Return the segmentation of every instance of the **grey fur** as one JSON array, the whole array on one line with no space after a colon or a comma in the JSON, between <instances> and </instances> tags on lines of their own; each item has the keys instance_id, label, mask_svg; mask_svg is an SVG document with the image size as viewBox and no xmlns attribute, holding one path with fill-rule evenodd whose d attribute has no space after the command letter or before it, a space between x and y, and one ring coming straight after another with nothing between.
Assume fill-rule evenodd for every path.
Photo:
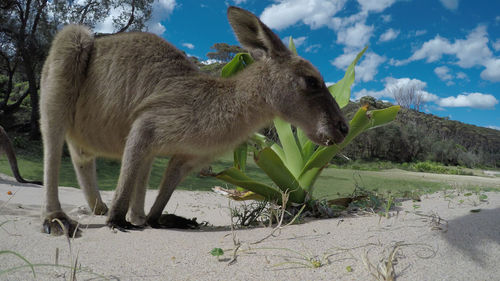
<instances>
[{"instance_id":1,"label":"grey fur","mask_svg":"<svg viewBox=\"0 0 500 281\"><path fill-rule=\"evenodd\" d=\"M328 91L319 72L307 61L290 53L274 33L250 12L231 6L228 10L228 18L240 42L257 61L232 78L226 79L209 76L202 73L176 48L155 35L147 33L124 33L94 39L90 31L83 26L69 25L59 32L54 40L42 73L40 106L41 112L41 127L44 144L44 180L47 197L44 211L45 231L59 234L58 225L52 222L53 217L65 220L73 232L77 225L62 212L57 194L60 159L64 139L68 143L77 175L90 207L98 214L106 214L107 208L100 198L95 177L95 156L123 159L113 204L109 212L108 225L122 227L132 225L156 224L174 189L190 171L208 163L216 156L235 147L278 116L302 128L313 141L320 144L331 144L341 142L347 133L347 124L338 106ZM171 160L161 183L158 196L147 217L144 212L144 196L152 162L155 156L170 156Z\"/></svg>"}]
</instances>

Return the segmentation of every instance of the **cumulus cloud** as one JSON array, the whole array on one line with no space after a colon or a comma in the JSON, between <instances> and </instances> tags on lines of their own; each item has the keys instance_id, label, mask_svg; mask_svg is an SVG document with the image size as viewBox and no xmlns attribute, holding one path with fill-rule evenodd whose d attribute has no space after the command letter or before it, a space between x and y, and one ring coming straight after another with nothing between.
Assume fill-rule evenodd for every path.
<instances>
[{"instance_id":1,"label":"cumulus cloud","mask_svg":"<svg viewBox=\"0 0 500 281\"><path fill-rule=\"evenodd\" d=\"M395 3L396 0L358 0L359 5L361 6L361 10L363 11L370 12L381 12Z\"/></svg>"},{"instance_id":2,"label":"cumulus cloud","mask_svg":"<svg viewBox=\"0 0 500 281\"><path fill-rule=\"evenodd\" d=\"M450 73L450 69L446 66L440 66L442 67L437 67L434 69L434 73L443 81L453 80L453 76Z\"/></svg>"},{"instance_id":3,"label":"cumulus cloud","mask_svg":"<svg viewBox=\"0 0 500 281\"><path fill-rule=\"evenodd\" d=\"M485 80L488 80L494 82L500 82L500 58L498 59L490 59L483 65L487 68L481 72L480 77Z\"/></svg>"},{"instance_id":4,"label":"cumulus cloud","mask_svg":"<svg viewBox=\"0 0 500 281\"><path fill-rule=\"evenodd\" d=\"M469 33L466 39L457 39L452 44L449 40L438 35L433 39L424 43L422 47L415 51L411 57L407 61L407 62L426 59L427 62L433 62L441 59L444 54L455 55L459 61L455 62L460 66L465 68L469 68L474 66L482 64L493 55L487 45L488 39L485 25L481 25Z\"/></svg>"},{"instance_id":5,"label":"cumulus cloud","mask_svg":"<svg viewBox=\"0 0 500 281\"><path fill-rule=\"evenodd\" d=\"M492 43L492 45L495 51L500 51L500 39L497 39L496 41Z\"/></svg>"},{"instance_id":6,"label":"cumulus cloud","mask_svg":"<svg viewBox=\"0 0 500 281\"><path fill-rule=\"evenodd\" d=\"M327 25L332 17L344 7L346 0L331 1L315 0L282 0L265 8L260 17L263 22L271 28L281 30L300 22L304 23L314 29Z\"/></svg>"},{"instance_id":7,"label":"cumulus cloud","mask_svg":"<svg viewBox=\"0 0 500 281\"><path fill-rule=\"evenodd\" d=\"M321 44L312 44L314 45L310 45L306 47L305 52L310 53L314 53L319 52L317 51L321 48Z\"/></svg>"},{"instance_id":8,"label":"cumulus cloud","mask_svg":"<svg viewBox=\"0 0 500 281\"><path fill-rule=\"evenodd\" d=\"M414 32L414 36L417 37L423 35L427 33L427 30L417 30Z\"/></svg>"},{"instance_id":9,"label":"cumulus cloud","mask_svg":"<svg viewBox=\"0 0 500 281\"><path fill-rule=\"evenodd\" d=\"M363 89L353 94L355 99L359 99L364 96L368 95L374 97L378 99L385 98L393 98L391 91L391 89L398 88L403 88L401 89L410 88L414 88L418 93L422 95L423 101L428 102L433 102L439 100L438 96L435 95L424 90L427 87L427 83L418 79L406 78L398 78L388 77L384 79L385 82L385 86L383 90L377 91Z\"/></svg>"},{"instance_id":10,"label":"cumulus cloud","mask_svg":"<svg viewBox=\"0 0 500 281\"><path fill-rule=\"evenodd\" d=\"M337 43L345 45L349 47L363 47L368 44L369 40L372 35L374 27L365 25L364 23L358 22L353 26L343 29L339 30L337 34Z\"/></svg>"},{"instance_id":11,"label":"cumulus cloud","mask_svg":"<svg viewBox=\"0 0 500 281\"><path fill-rule=\"evenodd\" d=\"M460 0L440 0L440 1L445 8L449 10L453 10L453 11L458 9L459 1Z\"/></svg>"},{"instance_id":12,"label":"cumulus cloud","mask_svg":"<svg viewBox=\"0 0 500 281\"><path fill-rule=\"evenodd\" d=\"M355 67L355 73L356 81L361 81L366 82L374 80L375 75L378 73L378 68L382 63L386 61L385 57L380 56L373 52L369 52L364 55L362 61ZM348 51L346 48L344 51L345 53L341 55L331 62L331 64L342 70L346 70L348 66L352 63L359 51Z\"/></svg>"},{"instance_id":13,"label":"cumulus cloud","mask_svg":"<svg viewBox=\"0 0 500 281\"><path fill-rule=\"evenodd\" d=\"M469 68L477 66L482 66L486 68L481 74L481 78L487 80L494 82L500 81L500 58L495 58L488 46L489 40L485 25L479 25L467 35L466 39L455 39L453 43L449 40L438 35L433 39L426 42L418 49L413 53L411 57L405 60L391 60L390 63L397 66L406 64L413 61L420 60L425 60L429 63L440 60L445 55L451 55L456 57L455 64L463 68Z\"/></svg>"},{"instance_id":14,"label":"cumulus cloud","mask_svg":"<svg viewBox=\"0 0 500 281\"><path fill-rule=\"evenodd\" d=\"M233 1L235 5L239 5L243 3L247 2L247 0L233 0Z\"/></svg>"},{"instance_id":15,"label":"cumulus cloud","mask_svg":"<svg viewBox=\"0 0 500 281\"><path fill-rule=\"evenodd\" d=\"M390 41L395 39L399 36L400 32L399 30L395 30L391 28L390 28L380 36L379 41L381 42L385 42Z\"/></svg>"},{"instance_id":16,"label":"cumulus cloud","mask_svg":"<svg viewBox=\"0 0 500 281\"><path fill-rule=\"evenodd\" d=\"M167 18L173 11L177 5L176 0L155 0L152 7L152 12L151 17L147 25L149 31L158 35L162 35L166 30L165 26L160 22Z\"/></svg>"},{"instance_id":17,"label":"cumulus cloud","mask_svg":"<svg viewBox=\"0 0 500 281\"><path fill-rule=\"evenodd\" d=\"M182 47L183 46L189 49L193 49L196 47L191 43L182 43Z\"/></svg>"},{"instance_id":18,"label":"cumulus cloud","mask_svg":"<svg viewBox=\"0 0 500 281\"><path fill-rule=\"evenodd\" d=\"M364 59L361 62L355 69L355 76L357 81L361 81L366 82L374 80L375 75L378 73L378 69L379 65L386 61L385 57L380 56L373 52L371 52L366 54Z\"/></svg>"},{"instance_id":19,"label":"cumulus cloud","mask_svg":"<svg viewBox=\"0 0 500 281\"><path fill-rule=\"evenodd\" d=\"M301 37L293 38L294 45L297 47L298 47L304 44L307 38L308 37L303 36ZM290 38L290 36L288 36L282 39L282 40L286 46L288 46Z\"/></svg>"},{"instance_id":20,"label":"cumulus cloud","mask_svg":"<svg viewBox=\"0 0 500 281\"><path fill-rule=\"evenodd\" d=\"M381 15L382 21L386 23L388 23L388 22L392 21L392 16L390 15Z\"/></svg>"},{"instance_id":21,"label":"cumulus cloud","mask_svg":"<svg viewBox=\"0 0 500 281\"><path fill-rule=\"evenodd\" d=\"M439 106L446 107L468 107L482 109L493 109L498 102L498 101L494 96L489 94L475 93L465 93L459 95L455 97L453 96L442 99L437 102Z\"/></svg>"}]
</instances>

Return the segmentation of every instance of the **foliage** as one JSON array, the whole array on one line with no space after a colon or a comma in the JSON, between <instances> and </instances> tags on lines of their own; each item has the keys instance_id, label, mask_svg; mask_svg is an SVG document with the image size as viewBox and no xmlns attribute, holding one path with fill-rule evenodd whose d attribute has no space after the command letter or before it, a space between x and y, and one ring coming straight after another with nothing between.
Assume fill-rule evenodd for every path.
<instances>
[{"instance_id":1,"label":"foliage","mask_svg":"<svg viewBox=\"0 0 500 281\"><path fill-rule=\"evenodd\" d=\"M241 53L245 50L239 46L235 45L230 45L226 43L216 43L209 48L213 50L213 52L208 52L206 55L208 58L213 59L218 61L227 62L233 59L233 58L237 53Z\"/></svg>"},{"instance_id":2,"label":"foliage","mask_svg":"<svg viewBox=\"0 0 500 281\"><path fill-rule=\"evenodd\" d=\"M431 161L454 166L459 165L471 168L484 166L493 167L500 167L500 131L496 130L462 123L409 109L402 108L394 121L382 129L376 129L365 132L362 137L348 145L343 152L348 157L354 160L404 162ZM350 103L342 110L347 117L353 116L360 105L368 104L372 108L379 109L388 108L390 104L378 101L371 97L364 97L357 103Z\"/></svg>"},{"instance_id":3,"label":"foliage","mask_svg":"<svg viewBox=\"0 0 500 281\"><path fill-rule=\"evenodd\" d=\"M277 187L267 185L251 179L244 172L247 145L243 144L235 150L235 166L219 173L216 178L226 181L263 196L267 200L280 202L281 193L289 193L289 203L303 203L312 196L314 184L322 170L337 153L358 135L365 130L383 125L393 120L400 107L396 106L381 110L369 111L367 107L361 107L350 122L350 130L344 141L340 144L327 147L320 147L308 140L303 131L298 128L294 130L290 124L277 118L273 121L281 144L276 143L257 150L254 154L254 161L267 175ZM349 101L351 85L354 81L354 67L367 48L365 48L356 58L348 68L343 79L328 88L331 93L341 106L345 106ZM239 54L221 71L225 77L236 73L253 62L248 54ZM292 39L290 39L290 49L295 50Z\"/></svg>"},{"instance_id":4,"label":"foliage","mask_svg":"<svg viewBox=\"0 0 500 281\"><path fill-rule=\"evenodd\" d=\"M0 6L0 38L1 74L9 75L10 81L0 103L6 106L9 102L14 74L19 74L22 80L27 81L29 87L23 98L28 95L31 109L30 124L30 134L32 138L38 138L39 134L38 120L39 122L38 94L41 69L53 37L60 26L70 23L82 23L92 27L97 23L104 20L114 8L120 8L112 11L121 11L113 17L113 25L118 32L129 30L140 30L145 28L145 24L150 17L153 0L94 0L72 1L52 1L46 0L34 1L10 0Z\"/></svg>"}]
</instances>

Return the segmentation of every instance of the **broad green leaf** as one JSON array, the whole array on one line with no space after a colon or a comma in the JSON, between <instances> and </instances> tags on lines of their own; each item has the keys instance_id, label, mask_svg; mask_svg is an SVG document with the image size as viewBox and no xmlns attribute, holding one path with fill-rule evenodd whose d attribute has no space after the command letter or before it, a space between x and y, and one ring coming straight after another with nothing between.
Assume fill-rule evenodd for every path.
<instances>
[{"instance_id":1,"label":"broad green leaf","mask_svg":"<svg viewBox=\"0 0 500 281\"><path fill-rule=\"evenodd\" d=\"M246 168L247 154L248 147L247 143L243 143L236 148L233 153L234 155L233 160L234 158L234 167L244 172Z\"/></svg>"},{"instance_id":2,"label":"broad green leaf","mask_svg":"<svg viewBox=\"0 0 500 281\"><path fill-rule=\"evenodd\" d=\"M356 57L354 61L350 64L343 78L335 84L328 87L329 91L333 96L341 109L348 104L350 98L351 92L351 86L355 79L355 66L369 46L366 46Z\"/></svg>"},{"instance_id":3,"label":"broad green leaf","mask_svg":"<svg viewBox=\"0 0 500 281\"><path fill-rule=\"evenodd\" d=\"M306 163L307 163L315 151L315 150L317 146L316 144L309 140L303 145L302 150L305 164Z\"/></svg>"},{"instance_id":4,"label":"broad green leaf","mask_svg":"<svg viewBox=\"0 0 500 281\"><path fill-rule=\"evenodd\" d=\"M312 192L311 188L321 171L338 152L347 145L357 136L365 130L383 125L394 120L400 108L399 106L393 106L391 107L379 110L367 111L367 107L361 107L356 113L350 123L350 129L348 134L341 144L325 147L318 148L305 165L299 177L298 177L300 185L304 187L308 192Z\"/></svg>"},{"instance_id":5,"label":"broad green leaf","mask_svg":"<svg viewBox=\"0 0 500 281\"><path fill-rule=\"evenodd\" d=\"M226 78L231 76L235 74L243 69L254 61L250 54L246 53L239 53L235 55L235 56L231 61L224 66L221 72L221 76Z\"/></svg>"},{"instance_id":6,"label":"broad green leaf","mask_svg":"<svg viewBox=\"0 0 500 281\"><path fill-rule=\"evenodd\" d=\"M370 125L370 129L371 129L382 126L394 120L396 116L400 109L400 106L393 106L388 108L380 110L374 110L370 112L367 114L371 114Z\"/></svg>"},{"instance_id":7,"label":"broad green leaf","mask_svg":"<svg viewBox=\"0 0 500 281\"><path fill-rule=\"evenodd\" d=\"M289 38L289 49L293 54L298 55L295 45L293 41L293 39L291 35Z\"/></svg>"},{"instance_id":8,"label":"broad green leaf","mask_svg":"<svg viewBox=\"0 0 500 281\"><path fill-rule=\"evenodd\" d=\"M227 169L216 175L216 178L241 187L261 195L267 200L271 201L275 201L281 202L281 192L277 189L268 185L255 181L250 178L238 169L232 167Z\"/></svg>"},{"instance_id":9,"label":"broad green leaf","mask_svg":"<svg viewBox=\"0 0 500 281\"><path fill-rule=\"evenodd\" d=\"M289 199L291 202L298 203L303 203L305 200L306 194L299 184L297 180L284 164L278 155L270 148L264 148L261 152L255 155L255 162L283 192L290 192Z\"/></svg>"},{"instance_id":10,"label":"broad green leaf","mask_svg":"<svg viewBox=\"0 0 500 281\"><path fill-rule=\"evenodd\" d=\"M270 146L273 151L278 155L283 162L284 163L286 163L286 157L282 147L280 146L276 143L275 143Z\"/></svg>"},{"instance_id":11,"label":"broad green leaf","mask_svg":"<svg viewBox=\"0 0 500 281\"><path fill-rule=\"evenodd\" d=\"M295 177L299 176L304 164L302 153L299 145L294 135L290 124L278 118L274 118L274 124L280 140L282 146L285 154L285 159L284 163L290 171Z\"/></svg>"}]
</instances>

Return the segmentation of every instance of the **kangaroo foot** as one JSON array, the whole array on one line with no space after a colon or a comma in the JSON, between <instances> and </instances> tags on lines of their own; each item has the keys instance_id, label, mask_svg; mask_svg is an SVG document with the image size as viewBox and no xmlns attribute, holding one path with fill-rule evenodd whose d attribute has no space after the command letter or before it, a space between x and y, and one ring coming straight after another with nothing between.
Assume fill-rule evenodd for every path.
<instances>
[{"instance_id":1,"label":"kangaroo foot","mask_svg":"<svg viewBox=\"0 0 500 281\"><path fill-rule=\"evenodd\" d=\"M58 212L53 212L46 215L43 222L42 228L42 232L56 236L65 235L69 237L79 237L82 231L78 227L78 222L71 219L62 211L56 211Z\"/></svg>"},{"instance_id":2,"label":"kangaroo foot","mask_svg":"<svg viewBox=\"0 0 500 281\"><path fill-rule=\"evenodd\" d=\"M95 215L105 215L108 211L108 207L103 203L99 204L97 204L92 210Z\"/></svg>"},{"instance_id":3,"label":"kangaroo foot","mask_svg":"<svg viewBox=\"0 0 500 281\"><path fill-rule=\"evenodd\" d=\"M188 229L195 229L199 228L199 224L197 223L196 218L189 219L171 214L162 214L159 218L155 219L151 218L148 218L148 225L154 228L167 228Z\"/></svg>"},{"instance_id":4,"label":"kangaroo foot","mask_svg":"<svg viewBox=\"0 0 500 281\"><path fill-rule=\"evenodd\" d=\"M122 232L127 232L130 230L140 230L144 229L144 227L135 225L127 221L124 216L110 216L105 224L112 229L116 229Z\"/></svg>"}]
</instances>

